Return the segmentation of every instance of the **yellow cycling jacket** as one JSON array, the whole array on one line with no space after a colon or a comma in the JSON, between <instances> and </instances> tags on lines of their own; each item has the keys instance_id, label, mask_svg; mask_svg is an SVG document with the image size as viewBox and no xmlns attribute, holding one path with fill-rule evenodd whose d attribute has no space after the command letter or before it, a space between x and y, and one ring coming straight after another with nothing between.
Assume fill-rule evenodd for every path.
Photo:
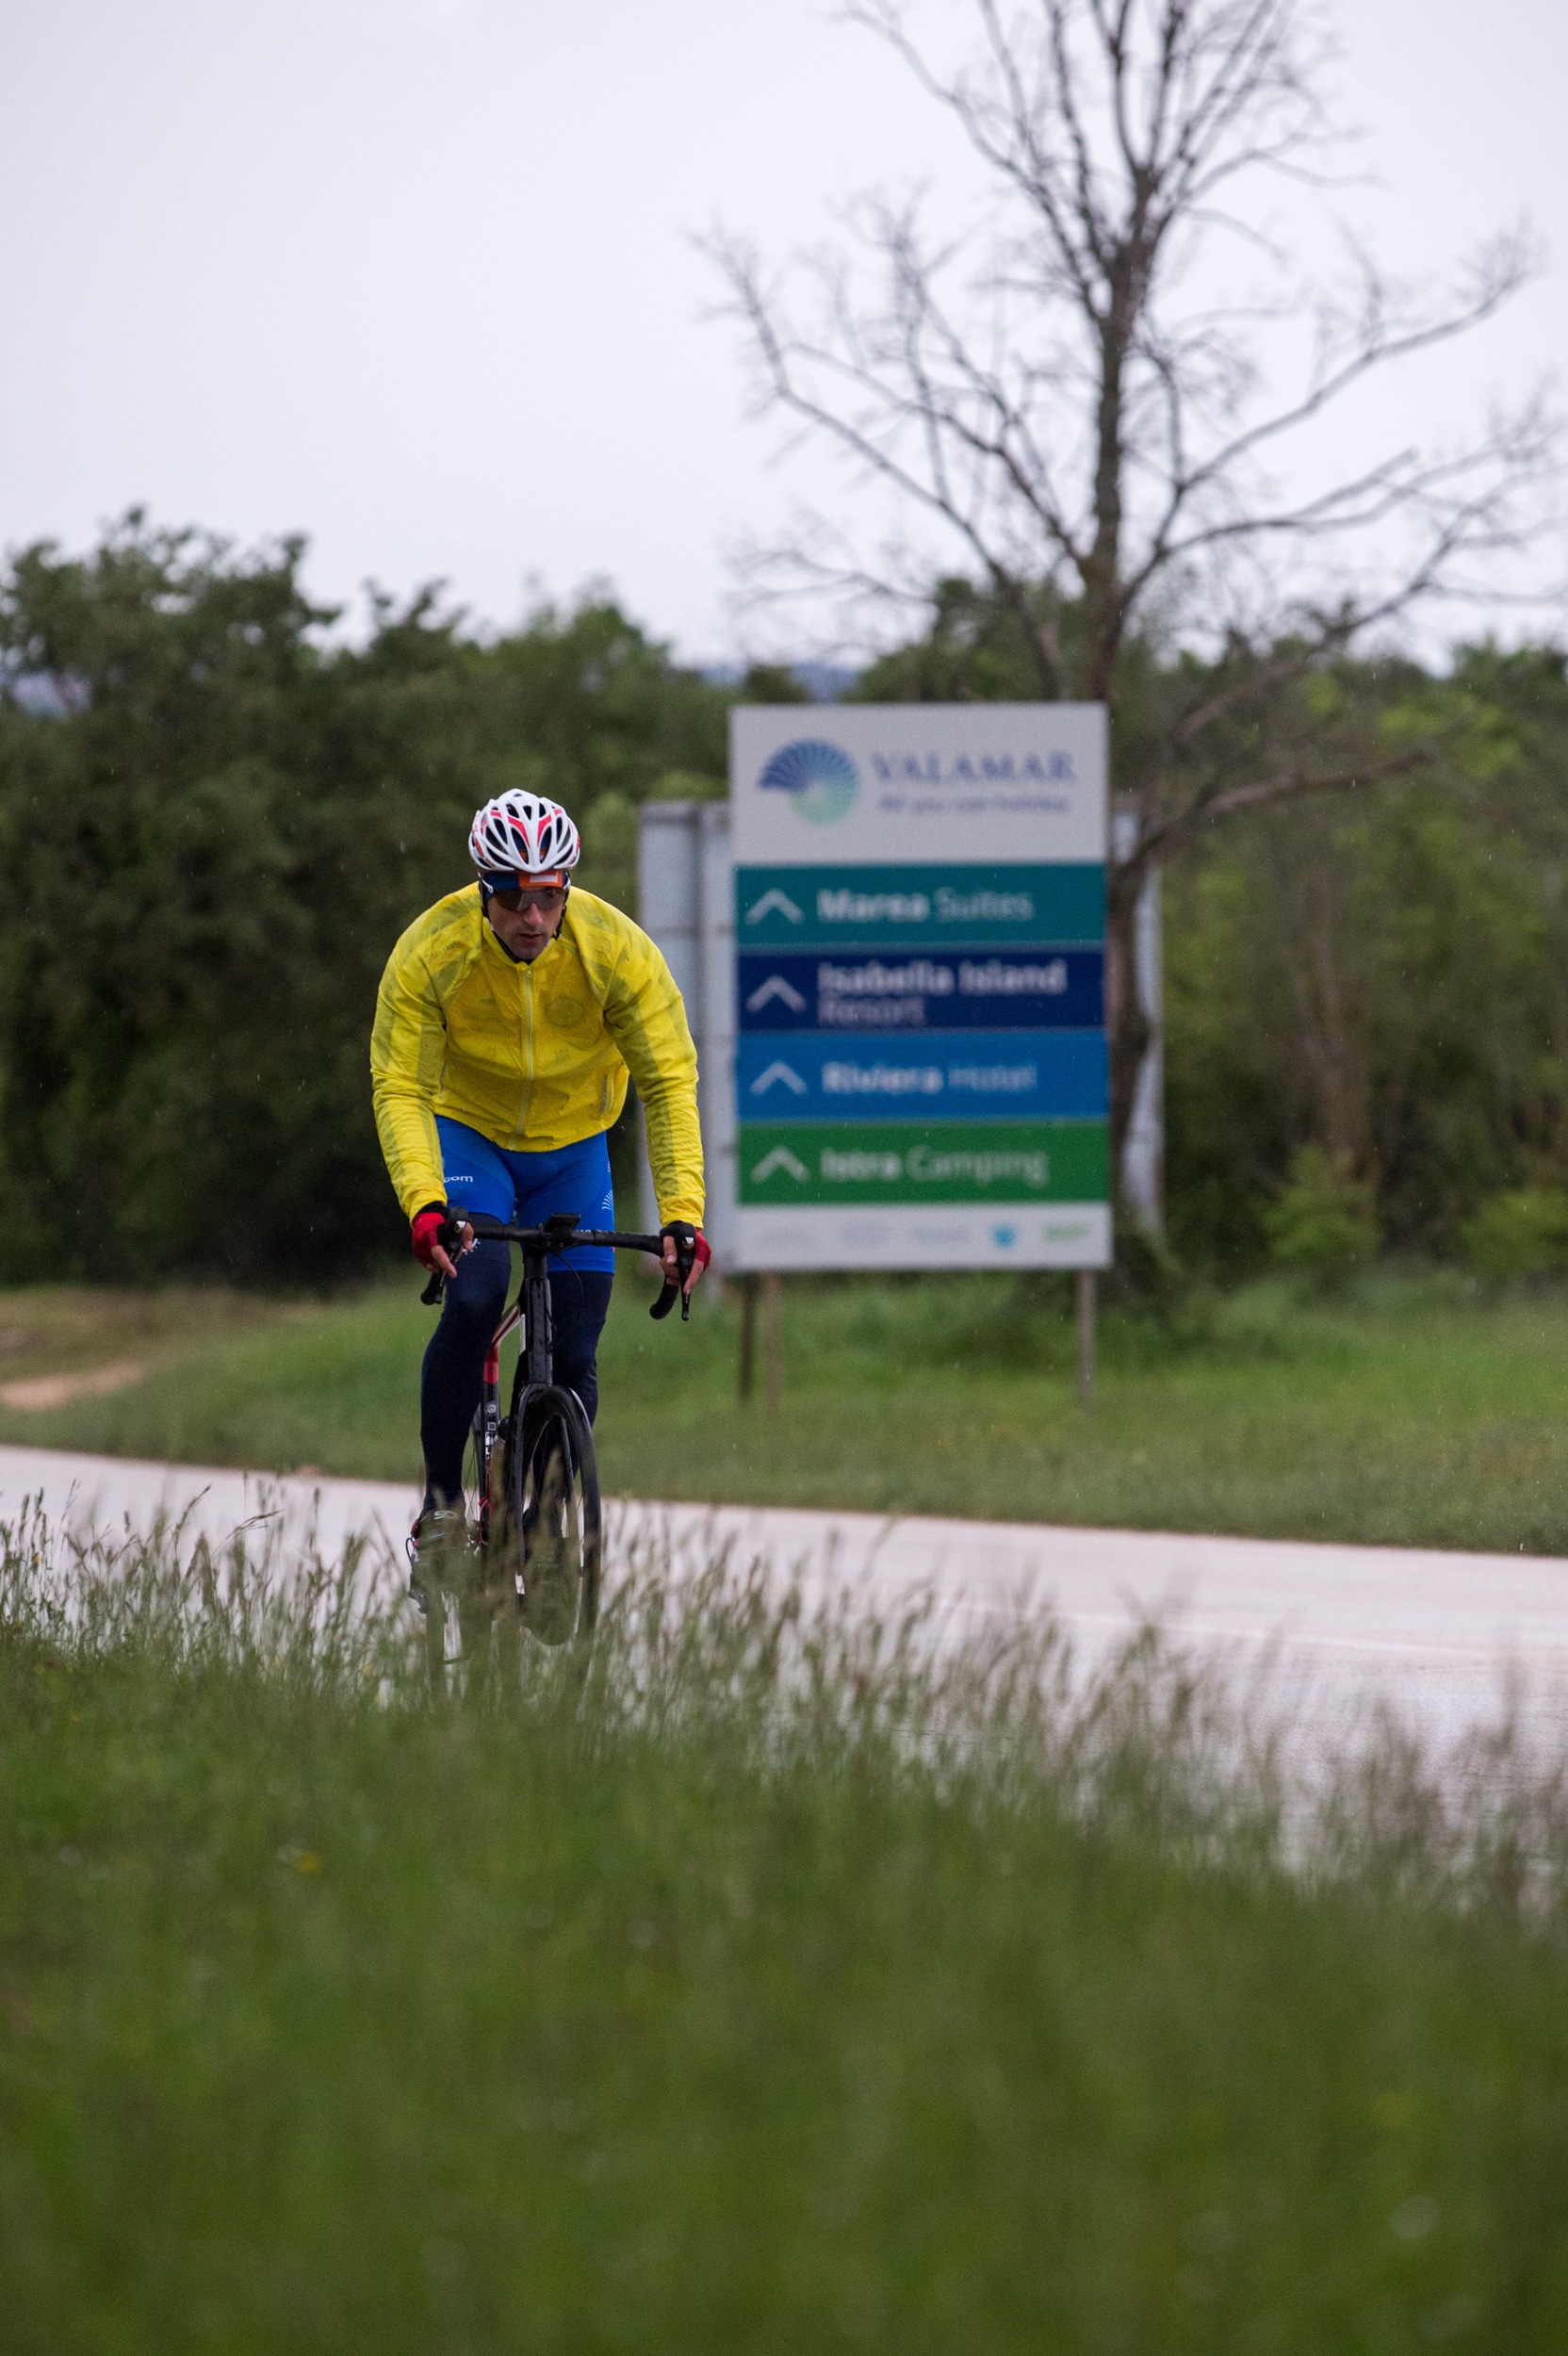
<instances>
[{"instance_id":1,"label":"yellow cycling jacket","mask_svg":"<svg viewBox=\"0 0 1568 2356\"><path fill-rule=\"evenodd\" d=\"M395 1190L407 1217L446 1198L435 1114L449 1116L508 1151L553 1151L611 1127L624 1104L629 1070L645 1110L648 1152L662 1219L701 1220L704 1205L703 1166L696 1096L696 1058L680 995L660 949L634 922L592 893L572 889L559 934L532 963L513 961L487 923L477 883L446 896L418 918L399 940L381 980L371 1047L372 1089L379 1135Z\"/></svg>"}]
</instances>

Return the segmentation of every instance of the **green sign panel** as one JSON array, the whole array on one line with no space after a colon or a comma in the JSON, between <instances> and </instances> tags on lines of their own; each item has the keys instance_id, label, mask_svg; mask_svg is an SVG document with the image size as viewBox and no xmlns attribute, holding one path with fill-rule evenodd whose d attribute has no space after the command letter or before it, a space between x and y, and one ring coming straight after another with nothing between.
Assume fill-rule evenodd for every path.
<instances>
[{"instance_id":1,"label":"green sign panel","mask_svg":"<svg viewBox=\"0 0 1568 2356\"><path fill-rule=\"evenodd\" d=\"M745 1123L739 1139L738 1199L743 1205L784 1207L808 1204L1002 1204L1104 1202L1108 1191L1107 1126L1103 1121L951 1123L914 1128L906 1123Z\"/></svg>"}]
</instances>

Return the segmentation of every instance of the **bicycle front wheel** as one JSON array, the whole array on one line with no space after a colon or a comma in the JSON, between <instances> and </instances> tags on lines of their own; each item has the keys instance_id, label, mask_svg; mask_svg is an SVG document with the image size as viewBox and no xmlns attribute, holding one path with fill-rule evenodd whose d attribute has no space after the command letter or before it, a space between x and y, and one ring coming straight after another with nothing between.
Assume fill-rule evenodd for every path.
<instances>
[{"instance_id":1,"label":"bicycle front wheel","mask_svg":"<svg viewBox=\"0 0 1568 2356\"><path fill-rule=\"evenodd\" d=\"M551 1646L590 1641L598 1612L602 1543L600 1502L595 1450L586 1416L574 1393L556 1385L535 1385L525 1391L516 1407L507 1450L508 1520L517 1571L522 1625L537 1641Z\"/></svg>"}]
</instances>

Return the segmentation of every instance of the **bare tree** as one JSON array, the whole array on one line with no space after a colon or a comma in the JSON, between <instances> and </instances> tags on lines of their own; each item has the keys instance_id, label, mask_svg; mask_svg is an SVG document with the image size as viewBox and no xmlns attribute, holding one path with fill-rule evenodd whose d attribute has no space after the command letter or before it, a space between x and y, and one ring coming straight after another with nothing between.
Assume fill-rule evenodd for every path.
<instances>
[{"instance_id":1,"label":"bare tree","mask_svg":"<svg viewBox=\"0 0 1568 2356\"><path fill-rule=\"evenodd\" d=\"M1533 271L1526 234L1497 236L1435 290L1393 286L1350 241L1331 283L1313 282L1258 225L1269 176L1321 189L1332 139L1318 94L1328 49L1306 0L972 0L978 46L952 71L934 63L908 0L852 0L842 15L884 40L958 127L986 172L991 198L970 233L941 240L927 231L923 199L863 198L848 214L849 242L774 278L743 238L711 239L756 368L760 406L830 442L917 525L874 562L841 530L808 517L784 548L754 558L772 582L909 604L956 564L1013 613L1026 634L1042 697L1118 701L1130 646L1176 637L1210 658L1173 674L1158 728L1113 731L1119 794L1135 817L1135 840L1110 866L1107 973L1114 1165L1119 1170L1149 1032L1133 983L1134 909L1149 864L1227 814L1411 767L1432 750L1312 721L1313 702L1292 685L1424 600L1499 594L1497 568L1543 529L1542 487L1553 471L1554 422L1538 394L1454 448L1404 440L1347 464L1344 429L1367 381L1439 350L1492 317ZM1239 298L1217 290L1216 258L1237 241L1271 290Z\"/></svg>"}]
</instances>

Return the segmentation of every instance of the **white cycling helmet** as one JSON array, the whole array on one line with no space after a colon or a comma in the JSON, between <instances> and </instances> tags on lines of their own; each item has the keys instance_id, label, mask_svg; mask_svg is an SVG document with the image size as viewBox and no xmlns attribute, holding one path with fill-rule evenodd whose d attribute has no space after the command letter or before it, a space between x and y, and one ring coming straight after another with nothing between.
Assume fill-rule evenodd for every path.
<instances>
[{"instance_id":1,"label":"white cycling helmet","mask_svg":"<svg viewBox=\"0 0 1568 2356\"><path fill-rule=\"evenodd\" d=\"M578 863L581 849L578 830L567 813L554 801L524 792L506 792L485 804L475 815L469 838L470 856L482 875L514 874L519 880L558 877L564 882L565 874Z\"/></svg>"}]
</instances>

